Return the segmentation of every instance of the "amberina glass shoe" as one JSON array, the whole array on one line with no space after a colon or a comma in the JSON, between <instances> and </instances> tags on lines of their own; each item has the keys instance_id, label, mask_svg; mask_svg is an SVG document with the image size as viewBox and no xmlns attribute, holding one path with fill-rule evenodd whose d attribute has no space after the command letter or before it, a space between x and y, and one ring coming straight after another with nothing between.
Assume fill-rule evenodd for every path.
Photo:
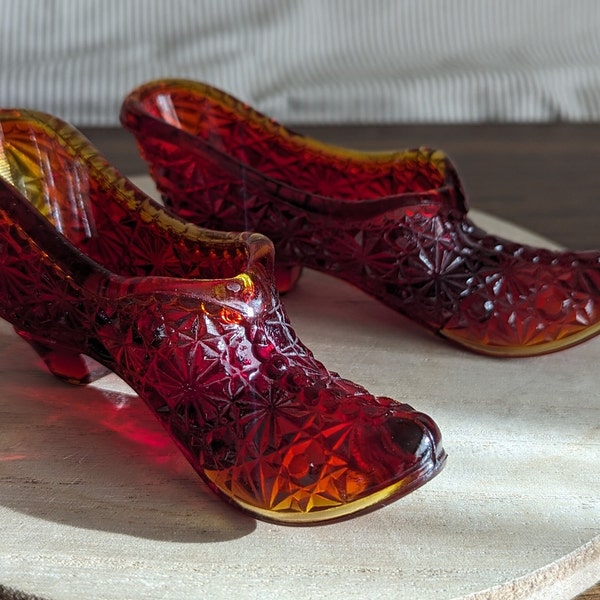
<instances>
[{"instance_id":1,"label":"amberina glass shoe","mask_svg":"<svg viewBox=\"0 0 600 600\"><path fill-rule=\"evenodd\" d=\"M257 517L281 523L310 523L336 519L383 505L410 492L433 477L446 461L438 429L429 417L391 399L371 396L365 389L328 371L297 338L281 305L273 281L273 246L260 234L227 234L201 229L169 214L110 166L74 128L48 115L26 111L0 110L0 314L36 349L54 374L74 383L87 383L92 377L89 358L120 375L146 402L204 481L221 497Z\"/></svg>"},{"instance_id":2,"label":"amberina glass shoe","mask_svg":"<svg viewBox=\"0 0 600 600\"><path fill-rule=\"evenodd\" d=\"M482 231L468 219L464 195L456 171L444 154L424 148L393 153L362 153L334 147L294 133L223 92L202 83L165 79L140 86L125 99L120 120L133 134L166 203L187 220L221 230L253 230L268 235L275 243L279 291L290 290L304 266L326 272L349 282L428 329L478 353L502 356L528 356L559 350L588 339L600 331L600 253L553 252L508 241Z\"/></svg>"}]
</instances>

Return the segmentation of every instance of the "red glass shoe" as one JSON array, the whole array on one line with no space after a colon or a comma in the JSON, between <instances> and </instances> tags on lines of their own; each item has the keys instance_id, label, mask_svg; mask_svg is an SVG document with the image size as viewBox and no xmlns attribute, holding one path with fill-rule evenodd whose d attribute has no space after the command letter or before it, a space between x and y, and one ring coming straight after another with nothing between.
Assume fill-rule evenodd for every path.
<instances>
[{"instance_id":1,"label":"red glass shoe","mask_svg":"<svg viewBox=\"0 0 600 600\"><path fill-rule=\"evenodd\" d=\"M310 523L340 518L390 502L425 483L439 471L445 460L437 427L429 417L391 399L371 396L365 389L326 370L296 336L279 301L272 279L273 248L268 239L258 234L226 234L200 229L167 213L111 167L75 129L47 115L25 111L0 111L0 314L39 352L54 375L79 384L91 380L88 357L124 378L154 412L194 468L219 496L258 517L282 523Z\"/></svg>"},{"instance_id":2,"label":"red glass shoe","mask_svg":"<svg viewBox=\"0 0 600 600\"><path fill-rule=\"evenodd\" d=\"M165 201L185 219L221 230L254 230L270 236L276 247L279 291L290 290L304 266L329 273L351 283L425 327L476 352L504 356L536 355L565 348L597 334L600 329L600 253L549 252L504 240L480 230L468 218L464 196L454 167L442 153L425 149L388 153L361 153L330 146L292 132L230 96L207 85L188 81L166 80L144 84L125 98L120 120L133 134Z\"/></svg>"}]
</instances>

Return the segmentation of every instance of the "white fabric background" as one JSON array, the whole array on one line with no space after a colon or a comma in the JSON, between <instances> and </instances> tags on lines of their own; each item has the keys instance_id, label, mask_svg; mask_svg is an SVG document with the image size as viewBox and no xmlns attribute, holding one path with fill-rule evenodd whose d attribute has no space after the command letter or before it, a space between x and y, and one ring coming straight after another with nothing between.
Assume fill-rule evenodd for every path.
<instances>
[{"instance_id":1,"label":"white fabric background","mask_svg":"<svg viewBox=\"0 0 600 600\"><path fill-rule=\"evenodd\" d=\"M52 112L79 125L116 125L121 99L132 87L149 79L166 76L199 79L221 87L284 122L355 122L600 120L600 0L2 0L0 27L0 106L24 106Z\"/></svg>"}]
</instances>

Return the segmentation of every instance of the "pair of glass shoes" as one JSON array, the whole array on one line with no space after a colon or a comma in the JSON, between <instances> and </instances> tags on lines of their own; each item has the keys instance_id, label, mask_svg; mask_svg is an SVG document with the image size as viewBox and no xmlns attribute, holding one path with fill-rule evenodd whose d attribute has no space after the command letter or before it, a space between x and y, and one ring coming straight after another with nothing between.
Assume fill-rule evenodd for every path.
<instances>
[{"instance_id":1,"label":"pair of glass shoes","mask_svg":"<svg viewBox=\"0 0 600 600\"><path fill-rule=\"evenodd\" d=\"M72 383L86 383L108 370L118 374L142 398L207 485L223 499L255 517L287 525L329 522L372 510L404 496L433 478L446 462L439 429L430 417L394 399L376 396L327 369L296 336L278 296L292 289L304 266L342 278L436 334L473 351L498 356L529 356L563 349L599 333L600 253L553 252L524 246L484 233L469 220L460 181L453 165L443 153L423 148L392 153L361 153L329 146L292 132L225 93L199 82L163 80L142 85L123 101L121 123L134 134L168 209L148 197L116 170L75 128L50 115L24 110L0 110L0 314L39 353L52 373Z\"/></svg>"}]
</instances>

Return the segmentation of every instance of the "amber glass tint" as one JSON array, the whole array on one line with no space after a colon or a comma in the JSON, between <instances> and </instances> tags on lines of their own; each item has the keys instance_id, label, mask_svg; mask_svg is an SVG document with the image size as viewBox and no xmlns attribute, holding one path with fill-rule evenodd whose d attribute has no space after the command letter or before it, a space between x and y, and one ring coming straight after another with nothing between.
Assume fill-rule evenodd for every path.
<instances>
[{"instance_id":1,"label":"amber glass tint","mask_svg":"<svg viewBox=\"0 0 600 600\"><path fill-rule=\"evenodd\" d=\"M177 213L196 223L222 230L246 229L261 232L274 240L279 291L290 291L304 267L320 270L348 281L428 329L477 352L500 356L525 356L560 350L597 334L600 329L600 253L554 252L508 241L482 231L468 218L465 198L455 168L443 153L425 148L388 153L363 153L327 145L289 130L227 94L203 83L164 79L141 86L124 99L121 116L123 123L133 134L164 199Z\"/></svg>"},{"instance_id":2,"label":"amber glass tint","mask_svg":"<svg viewBox=\"0 0 600 600\"><path fill-rule=\"evenodd\" d=\"M312 523L337 519L371 509L407 494L433 477L446 461L438 428L429 417L389 398L374 397L360 386L328 371L298 339L280 302L273 281L273 246L260 234L216 232L194 226L165 211L111 167L75 129L47 115L25 111L0 111L0 314L37 351L54 374L73 383L88 383L102 368L114 371L139 394L207 485L223 499L260 518L283 523Z\"/></svg>"}]
</instances>

